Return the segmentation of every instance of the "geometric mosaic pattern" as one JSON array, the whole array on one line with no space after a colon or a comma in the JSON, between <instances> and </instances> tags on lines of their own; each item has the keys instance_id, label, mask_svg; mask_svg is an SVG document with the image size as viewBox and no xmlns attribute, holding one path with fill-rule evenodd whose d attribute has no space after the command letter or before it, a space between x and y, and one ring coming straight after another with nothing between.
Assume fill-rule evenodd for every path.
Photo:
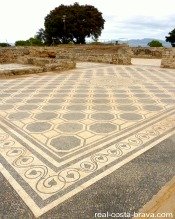
<instances>
[{"instance_id":1,"label":"geometric mosaic pattern","mask_svg":"<svg viewBox=\"0 0 175 219\"><path fill-rule=\"evenodd\" d=\"M1 80L0 87L0 146L2 166L0 170L18 192L37 217L38 216L85 188L116 169L119 164L135 154L143 152L174 131L175 125L175 70L161 69L156 67L128 66L119 66L104 64L83 63L78 65L78 69L56 74L33 75L26 77Z\"/></svg>"}]
</instances>

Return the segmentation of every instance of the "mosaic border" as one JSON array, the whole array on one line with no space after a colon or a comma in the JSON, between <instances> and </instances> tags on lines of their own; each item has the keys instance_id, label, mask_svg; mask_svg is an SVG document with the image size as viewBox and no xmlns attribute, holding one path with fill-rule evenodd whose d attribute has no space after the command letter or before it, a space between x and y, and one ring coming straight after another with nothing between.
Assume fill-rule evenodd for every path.
<instances>
[{"instance_id":1,"label":"mosaic border","mask_svg":"<svg viewBox=\"0 0 175 219\"><path fill-rule=\"evenodd\" d=\"M29 196L31 193L31 197L28 199L32 199L35 204L35 208L39 208L36 212L30 205L31 204L27 203L31 209L37 216L42 214L47 209L49 205L52 205L52 202L60 202L66 194L73 194L78 192L84 188L84 184L89 183L89 185L97 181L98 175L103 174L104 177L104 172L121 162L125 162L125 160L128 160L128 157L132 156L150 145L155 143L161 139L166 135L174 132L175 128L175 119L173 111L171 114L162 120L145 129L140 129L140 132L131 136L127 138L123 141L114 144L110 146L110 148L101 151L101 153L95 154L79 162L66 170L67 169L63 169L60 173L55 173L50 169L42 163L38 164L38 160L36 166L34 163L31 165L22 163L22 159L31 158L33 155L23 147L15 146L8 146L7 141L13 141L9 135L4 132L4 135L1 130L1 148L5 149L7 158L9 154L12 159L10 164L7 163L7 159L2 159L4 166L9 168L7 172L11 172L13 179L17 179L18 183L22 182L21 186L24 186L23 191L25 193ZM59 184L59 190L64 188L64 193L56 191L53 188L60 179L61 184ZM39 185L39 189L36 193L36 188L32 187L32 185L28 182L33 180ZM50 193L42 195L42 188L45 191L50 189ZM24 176L29 177L29 180L24 180ZM13 156L14 149L18 155ZM20 175L23 175L23 177L19 176L18 172L20 167ZM2 172L5 176L7 171L3 170ZM43 183L45 183L45 187L41 187ZM30 173L34 174L31 179ZM81 171L81 176L83 180L80 177L79 171ZM63 186L66 181L67 187ZM3 142L5 146L2 146ZM108 158L110 158L110 162L109 162ZM77 169L77 164L79 166ZM62 183L62 188L60 187ZM47 171L47 173L43 171Z\"/></svg>"}]
</instances>

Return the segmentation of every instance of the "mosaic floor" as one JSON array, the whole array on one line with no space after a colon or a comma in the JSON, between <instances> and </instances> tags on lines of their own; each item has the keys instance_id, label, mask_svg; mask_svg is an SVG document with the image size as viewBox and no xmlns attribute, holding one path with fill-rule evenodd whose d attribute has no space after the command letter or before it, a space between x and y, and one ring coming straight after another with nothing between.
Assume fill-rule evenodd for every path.
<instances>
[{"instance_id":1,"label":"mosaic floor","mask_svg":"<svg viewBox=\"0 0 175 219\"><path fill-rule=\"evenodd\" d=\"M32 75L28 77L16 78L0 81L0 132L1 172L36 216L41 215L82 190L99 180L174 133L175 129L175 70L165 69L149 66L119 66L103 64L79 63L77 69L59 74L52 74Z\"/></svg>"},{"instance_id":2,"label":"mosaic floor","mask_svg":"<svg viewBox=\"0 0 175 219\"><path fill-rule=\"evenodd\" d=\"M20 69L20 70L24 69L28 69L35 68L30 65L26 65L18 64L12 63L14 64L0 64L0 74L2 70L3 71L8 70L13 70Z\"/></svg>"}]
</instances>

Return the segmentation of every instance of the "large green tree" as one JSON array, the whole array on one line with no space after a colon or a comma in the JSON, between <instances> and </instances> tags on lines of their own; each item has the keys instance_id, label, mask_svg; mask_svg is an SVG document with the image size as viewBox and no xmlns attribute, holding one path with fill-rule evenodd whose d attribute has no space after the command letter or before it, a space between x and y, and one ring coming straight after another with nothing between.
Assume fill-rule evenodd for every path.
<instances>
[{"instance_id":1,"label":"large green tree","mask_svg":"<svg viewBox=\"0 0 175 219\"><path fill-rule=\"evenodd\" d=\"M166 42L170 42L173 48L174 46L175 48L175 29L173 29L170 33L169 31L169 36L166 36Z\"/></svg>"},{"instance_id":2,"label":"large green tree","mask_svg":"<svg viewBox=\"0 0 175 219\"><path fill-rule=\"evenodd\" d=\"M61 5L53 10L46 16L45 21L45 33L46 41L48 44L57 43L67 43L72 42L78 44L84 44L85 42L85 38L88 37L98 38L101 34L102 30L104 27L104 23L105 21L102 16L102 13L97 10L94 6L88 5L80 5L77 3L72 4L74 5Z\"/></svg>"}]
</instances>

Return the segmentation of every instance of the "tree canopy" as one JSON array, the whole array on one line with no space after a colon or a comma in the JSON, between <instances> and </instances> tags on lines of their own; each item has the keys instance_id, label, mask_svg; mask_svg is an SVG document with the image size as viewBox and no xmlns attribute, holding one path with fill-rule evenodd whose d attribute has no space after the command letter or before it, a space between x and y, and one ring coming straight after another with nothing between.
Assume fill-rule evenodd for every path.
<instances>
[{"instance_id":1,"label":"tree canopy","mask_svg":"<svg viewBox=\"0 0 175 219\"><path fill-rule=\"evenodd\" d=\"M169 36L166 36L166 42L170 42L173 48L174 46L175 48L175 29L173 29L170 33L169 31Z\"/></svg>"},{"instance_id":2,"label":"tree canopy","mask_svg":"<svg viewBox=\"0 0 175 219\"><path fill-rule=\"evenodd\" d=\"M162 43L160 41L156 40L152 40L152 41L148 43L148 46L153 47L163 47Z\"/></svg>"},{"instance_id":3,"label":"tree canopy","mask_svg":"<svg viewBox=\"0 0 175 219\"><path fill-rule=\"evenodd\" d=\"M38 40L43 43L45 43L46 40L45 31L43 28L40 28L36 34L34 38Z\"/></svg>"},{"instance_id":4,"label":"tree canopy","mask_svg":"<svg viewBox=\"0 0 175 219\"><path fill-rule=\"evenodd\" d=\"M7 43L0 43L0 47L10 47L11 45Z\"/></svg>"},{"instance_id":5,"label":"tree canopy","mask_svg":"<svg viewBox=\"0 0 175 219\"><path fill-rule=\"evenodd\" d=\"M77 3L72 4L74 5L61 5L50 12L45 18L45 33L46 43L49 44L56 43L54 44L63 43L67 43L72 42L78 44L84 44L85 42L85 38L88 37L98 38L101 34L102 30L104 27L104 23L105 21L102 16L102 13L97 10L94 6L88 5L80 5Z\"/></svg>"}]
</instances>

